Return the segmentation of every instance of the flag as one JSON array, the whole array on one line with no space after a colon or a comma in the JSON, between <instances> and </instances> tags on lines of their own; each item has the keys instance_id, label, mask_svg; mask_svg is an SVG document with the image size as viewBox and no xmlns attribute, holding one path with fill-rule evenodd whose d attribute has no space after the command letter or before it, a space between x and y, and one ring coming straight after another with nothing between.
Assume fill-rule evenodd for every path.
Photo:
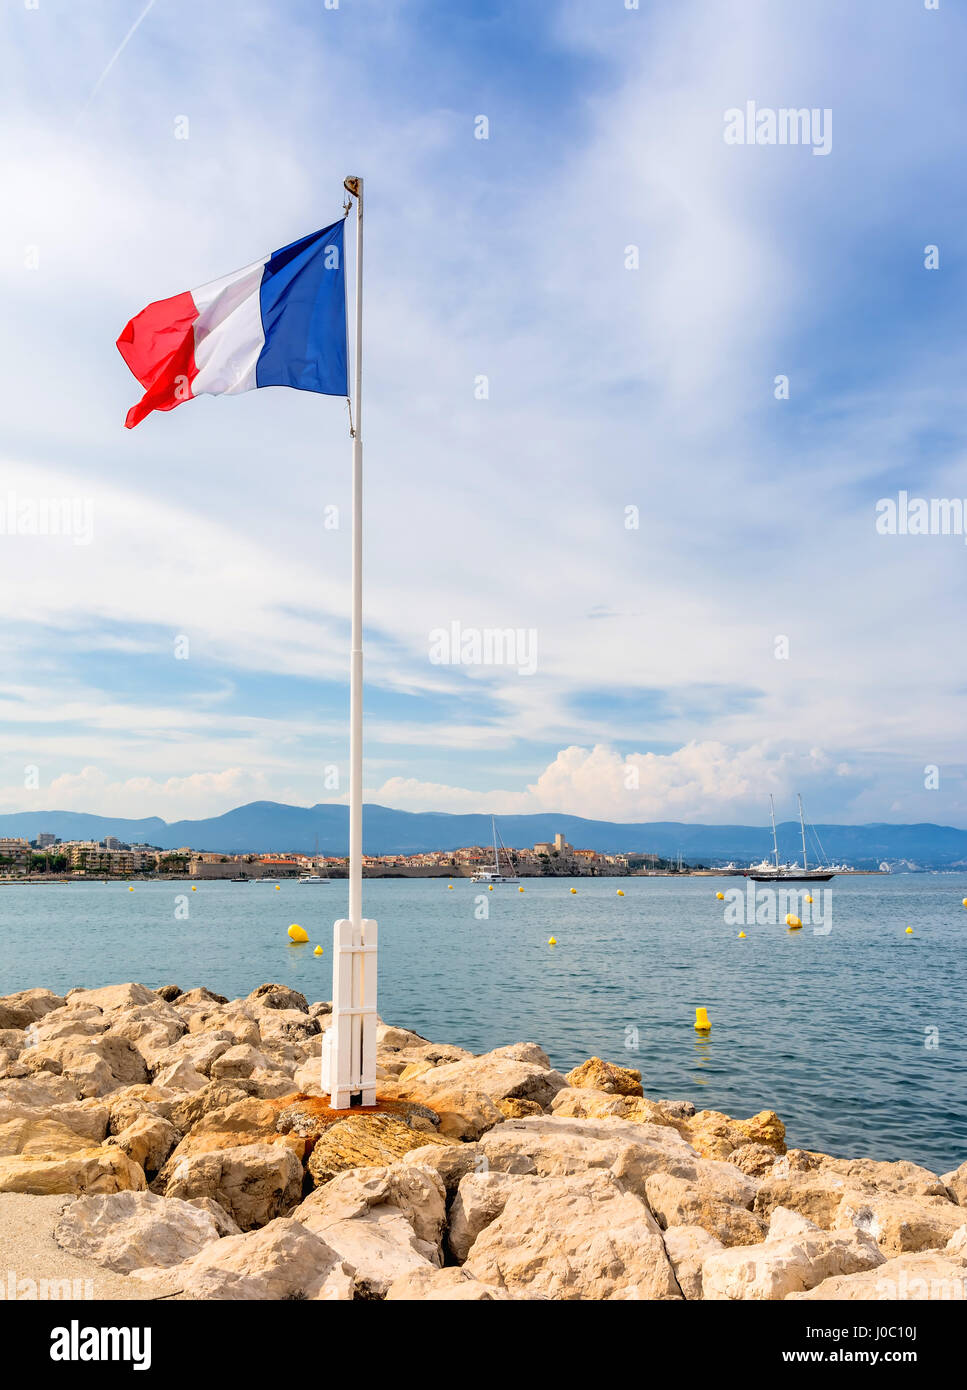
<instances>
[{"instance_id":1,"label":"flag","mask_svg":"<svg viewBox=\"0 0 967 1390\"><path fill-rule=\"evenodd\" d=\"M344 221L339 221L203 287L150 304L128 323L116 342L122 357L146 393L127 413L125 427L132 428L154 410L166 411L201 394L236 394L266 386L284 386L331 395L348 396L346 302L344 263Z\"/></svg>"}]
</instances>

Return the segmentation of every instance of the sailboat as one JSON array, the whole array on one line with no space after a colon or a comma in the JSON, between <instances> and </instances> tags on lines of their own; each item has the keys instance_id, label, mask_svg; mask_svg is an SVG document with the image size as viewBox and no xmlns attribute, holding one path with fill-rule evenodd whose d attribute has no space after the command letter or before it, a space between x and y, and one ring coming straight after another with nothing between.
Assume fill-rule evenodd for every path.
<instances>
[{"instance_id":1,"label":"sailboat","mask_svg":"<svg viewBox=\"0 0 967 1390\"><path fill-rule=\"evenodd\" d=\"M471 877L472 882L492 884L515 884L519 882L518 877L512 872L505 874L501 872L498 848L499 835L497 831L495 817L492 816L494 859L493 869L479 869ZM500 839L500 847L509 858L508 852Z\"/></svg>"},{"instance_id":2,"label":"sailboat","mask_svg":"<svg viewBox=\"0 0 967 1390\"><path fill-rule=\"evenodd\" d=\"M778 849L774 805L774 798L770 794L770 802L773 843L773 863L763 860L760 864L751 866L746 872L745 876L757 882L825 882L835 877L835 871L821 867L808 868L804 813L801 795L797 794L802 840L802 866L791 864L780 864Z\"/></svg>"}]
</instances>

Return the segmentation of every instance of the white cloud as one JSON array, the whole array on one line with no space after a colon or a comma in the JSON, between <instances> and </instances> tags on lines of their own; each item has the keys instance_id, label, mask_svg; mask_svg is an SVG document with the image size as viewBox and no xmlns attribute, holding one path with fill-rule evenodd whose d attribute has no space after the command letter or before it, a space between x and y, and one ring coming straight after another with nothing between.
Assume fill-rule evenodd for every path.
<instances>
[{"instance_id":1,"label":"white cloud","mask_svg":"<svg viewBox=\"0 0 967 1390\"><path fill-rule=\"evenodd\" d=\"M909 33L896 18L862 27L831 0L797 9L737 0L627 10L575 0L551 16L583 94L565 131L548 114L541 156L509 146L516 115L541 123L543 97L522 92L485 151L435 86L415 92L401 58L421 42L404 4L382 4L354 31L343 13L316 14L319 28L239 0L230 34L206 7L153 8L79 122L73 118L136 15L128 4L79 19L66 10L7 83L0 268L11 327L0 346L7 445L0 488L94 499L95 541L86 547L23 539L0 544L6 612L49 636L39 676L37 649L4 644L5 671L28 698L6 700L0 752L15 764L25 737L57 768L105 768L91 806L168 804L178 790L214 811L224 766L248 767L260 785L323 800L306 748L346 732L334 721L220 714L214 697L184 700L175 685L126 697L72 676L72 655L103 625L96 650L150 652L143 629L186 634L213 669L344 679L348 601L348 448L342 404L283 391L189 405L125 434L119 422L137 392L112 344L121 324L146 301L222 273L337 211L342 175L359 165L370 187L367 299L367 681L385 691L464 696L460 709L430 726L381 699L366 735L399 770L374 796L392 804L568 810L620 819L752 815L771 779L816 776L844 814L890 804L918 808L917 766L959 758L967 657L954 642L964 550L939 538L919 547L873 537L871 491L885 472L923 470L921 442L948 409L963 414L963 348L940 334L857 336L855 381L816 383L840 336L857 328L852 286L885 231L922 236L902 218L924 175L917 127L879 100L908 71ZM725 147L721 113L741 101L828 105L837 108L833 156ZM429 666L427 634L457 617L466 625L536 627L541 661L534 679ZM629 696L711 684L761 692L708 713L595 715L588 688ZM459 785L486 751L517 770L502 793L428 781L427 758L444 750ZM632 799L616 748L650 748ZM771 376L793 369L794 402L777 418ZM898 281L887 267L863 289L878 302ZM950 456L937 488L955 496L962 460ZM940 169L959 124L930 133ZM526 791L540 749L564 749ZM343 508L339 532L320 529L324 502ZM876 48L876 64L857 63L856 32ZM472 399L476 374L492 378L490 402ZM192 138L174 141L171 122L188 112ZM625 505L641 507L641 530L624 530ZM40 246L40 271L23 269L26 244ZM640 246L641 270L623 269L627 244ZM790 635L790 661L772 655L778 633ZM349 60L362 32L368 62ZM963 106L937 74L951 112ZM52 101L36 104L38 71ZM220 37L218 70L203 59Z\"/></svg>"}]
</instances>

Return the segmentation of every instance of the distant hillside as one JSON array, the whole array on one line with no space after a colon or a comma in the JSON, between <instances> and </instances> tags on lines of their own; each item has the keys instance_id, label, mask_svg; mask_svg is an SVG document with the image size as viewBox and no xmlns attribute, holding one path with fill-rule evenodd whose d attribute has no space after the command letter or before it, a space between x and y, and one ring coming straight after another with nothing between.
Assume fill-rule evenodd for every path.
<instances>
[{"instance_id":1,"label":"distant hillside","mask_svg":"<svg viewBox=\"0 0 967 1390\"><path fill-rule=\"evenodd\" d=\"M130 843L147 842L168 850L183 846L210 852L233 853L293 850L340 855L348 853L348 812L346 806L322 804L307 808L258 801L208 819L168 823L156 817L135 820L62 811L23 812L0 815L0 835L33 838L45 831L66 839L101 839L110 834ZM681 853L686 861L747 863L771 853L771 828L662 822L627 824L591 820L567 814L538 814L498 817L503 842L512 847L529 846L563 832L572 845L605 853L648 852L671 858ZM857 826L827 824L814 827L829 859L873 868L881 862L929 868L967 867L967 830L925 823L909 825L877 824ZM364 847L368 854L414 853L488 843L492 837L489 814L412 813L368 804L364 809ZM796 859L801 852L799 822L785 822L778 827L781 858ZM816 859L814 845L810 844L810 859Z\"/></svg>"}]
</instances>

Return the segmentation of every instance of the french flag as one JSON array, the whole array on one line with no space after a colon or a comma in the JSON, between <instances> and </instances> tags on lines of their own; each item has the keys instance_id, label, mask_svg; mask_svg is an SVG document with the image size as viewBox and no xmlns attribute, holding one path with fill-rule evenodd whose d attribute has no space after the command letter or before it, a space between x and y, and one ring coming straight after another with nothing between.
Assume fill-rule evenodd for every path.
<instances>
[{"instance_id":1,"label":"french flag","mask_svg":"<svg viewBox=\"0 0 967 1390\"><path fill-rule=\"evenodd\" d=\"M340 220L235 272L196 289L148 305L127 324L116 342L122 357L146 393L127 413L125 427L132 428L154 410L167 411L201 394L237 394L262 387L284 386L331 395L348 396L344 221Z\"/></svg>"}]
</instances>

